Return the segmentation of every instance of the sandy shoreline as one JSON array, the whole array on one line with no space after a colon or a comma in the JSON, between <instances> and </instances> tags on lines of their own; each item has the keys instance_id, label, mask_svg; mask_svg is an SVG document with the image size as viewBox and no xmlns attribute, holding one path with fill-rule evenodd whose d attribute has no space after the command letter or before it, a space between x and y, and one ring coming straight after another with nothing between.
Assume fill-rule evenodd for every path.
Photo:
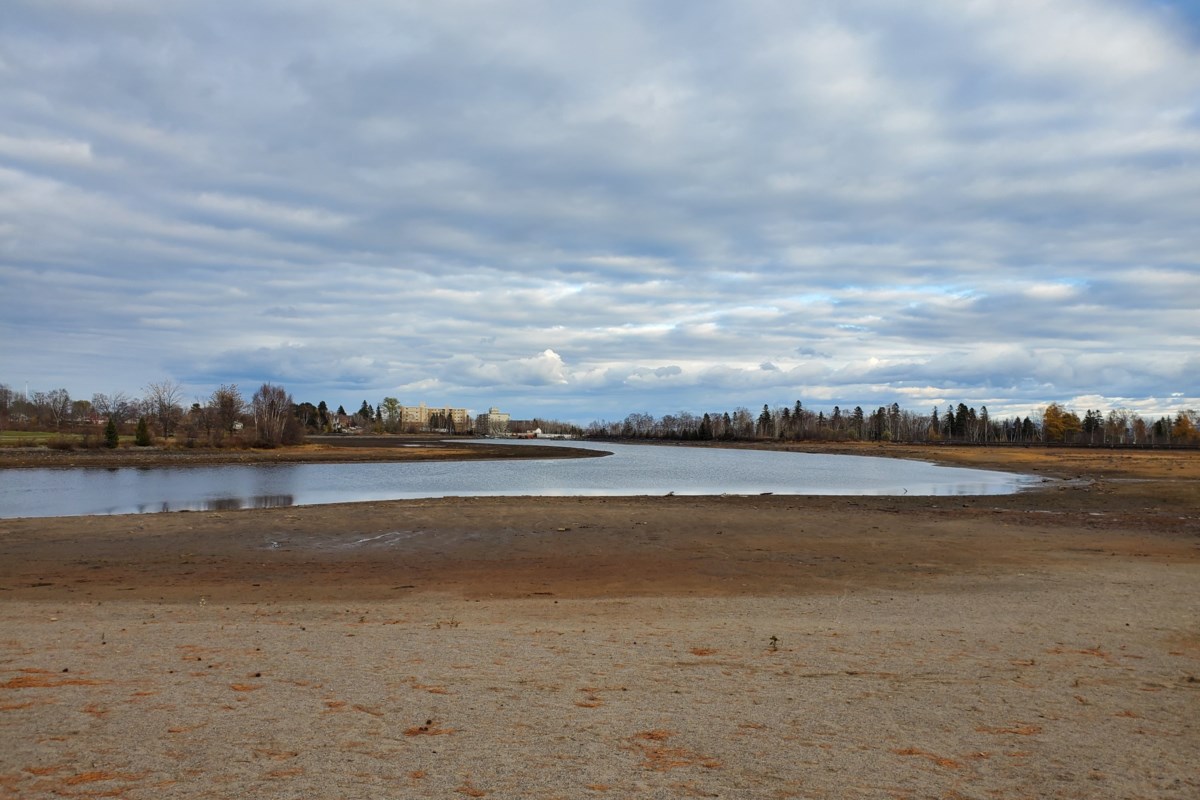
<instances>
[{"instance_id":1,"label":"sandy shoreline","mask_svg":"<svg viewBox=\"0 0 1200 800\"><path fill-rule=\"evenodd\" d=\"M1196 797L1200 707L1200 458L1066 453L1023 462L1024 470L1085 480L1054 490L987 498L486 498L118 517L0 520L0 797L123 797Z\"/></svg>"}]
</instances>

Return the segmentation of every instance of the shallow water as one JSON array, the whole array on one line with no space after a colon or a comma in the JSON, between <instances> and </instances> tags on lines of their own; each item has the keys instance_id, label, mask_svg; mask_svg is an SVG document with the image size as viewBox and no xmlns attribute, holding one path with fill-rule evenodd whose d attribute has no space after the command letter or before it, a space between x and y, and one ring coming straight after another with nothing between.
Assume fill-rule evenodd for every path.
<instances>
[{"instance_id":1,"label":"shallow water","mask_svg":"<svg viewBox=\"0 0 1200 800\"><path fill-rule=\"evenodd\" d=\"M1006 473L938 466L920 462L870 457L705 448L565 442L561 445L611 452L600 458L484 461L325 464L246 465L158 468L0 470L0 518L255 508L449 496L578 496L763 494L818 495L1009 495L1040 479Z\"/></svg>"}]
</instances>

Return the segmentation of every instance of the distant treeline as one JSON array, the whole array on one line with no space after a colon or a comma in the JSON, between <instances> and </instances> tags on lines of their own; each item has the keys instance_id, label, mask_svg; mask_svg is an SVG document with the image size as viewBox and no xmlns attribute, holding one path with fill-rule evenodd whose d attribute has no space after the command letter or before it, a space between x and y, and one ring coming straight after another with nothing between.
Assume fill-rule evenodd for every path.
<instances>
[{"instance_id":1,"label":"distant treeline","mask_svg":"<svg viewBox=\"0 0 1200 800\"><path fill-rule=\"evenodd\" d=\"M902 409L895 403L866 413L861 406L814 410L797 401L791 406L763 407L757 415L745 407L697 415L686 411L657 418L647 413L632 413L620 421L594 421L584 429L554 419L511 420L509 433L534 432L600 438L679 440L791 440L989 443L1050 443L1123 446L1200 446L1200 416L1195 409L1180 410L1176 415L1147 419L1128 409L1086 410L1083 415L1052 402L1034 416L994 418L983 405L978 410L963 403L925 413ZM393 430L398 402L389 397L373 408L365 399L357 413L349 416L342 407L331 411L325 403L297 402L281 387L265 383L247 400L236 385L224 385L187 405L181 384L166 380L144 386L142 396L93 394L91 400L73 399L65 389L21 393L0 382L0 428L57 431L84 431L111 422L113 438L129 433L136 423L146 431L143 442L155 436L176 438L187 444L220 445L233 442L274 445L302 443L306 434L333 431L344 422L375 433ZM422 429L445 433L469 433L434 413Z\"/></svg>"},{"instance_id":2,"label":"distant treeline","mask_svg":"<svg viewBox=\"0 0 1200 800\"><path fill-rule=\"evenodd\" d=\"M182 385L169 379L148 384L140 397L123 392L94 394L91 400L73 399L66 389L20 393L0 382L0 430L46 431L82 434L84 446L118 447L122 436L133 432L138 445L151 445L156 437L177 439L188 446L237 444L263 446L302 443L305 435L304 404L296 404L283 387L265 383L246 400L236 385L223 385L186 407ZM103 438L94 439L91 433L104 425Z\"/></svg>"},{"instance_id":3,"label":"distant treeline","mask_svg":"<svg viewBox=\"0 0 1200 800\"><path fill-rule=\"evenodd\" d=\"M247 400L236 384L224 384L188 404L182 385L169 379L146 385L139 396L124 392L92 394L91 399L72 398L66 389L20 392L0 382L0 429L82 436L82 447L119 446L123 437L136 436L137 445L166 440L186 446L271 446L303 443L307 435L338 432L387 433L431 433L467 436L475 431L469 420L455 419L456 409L430 409L421 419L405 421L399 400L387 396L375 406L364 400L356 413L348 414L342 405L333 410L324 402L296 402L283 387L265 383ZM575 424L545 418L509 421L508 432L519 435L538 432L583 437L583 430ZM58 442L74 446L74 439L62 435Z\"/></svg>"},{"instance_id":4,"label":"distant treeline","mask_svg":"<svg viewBox=\"0 0 1200 800\"><path fill-rule=\"evenodd\" d=\"M1200 415L1194 410L1181 410L1177 415L1148 420L1126 409L1088 410L1082 416L1053 402L1036 416L993 418L984 405L977 410L962 403L941 411L935 406L927 414L903 409L896 403L866 413L859 405L847 411L835 405L831 411L811 410L797 400L793 407L764 405L757 416L744 406L731 411L696 414L688 412L656 418L646 413L632 413L619 422L595 421L584 432L592 438L683 440L793 440L925 442L992 443L1047 443L1156 446L1200 444Z\"/></svg>"}]
</instances>

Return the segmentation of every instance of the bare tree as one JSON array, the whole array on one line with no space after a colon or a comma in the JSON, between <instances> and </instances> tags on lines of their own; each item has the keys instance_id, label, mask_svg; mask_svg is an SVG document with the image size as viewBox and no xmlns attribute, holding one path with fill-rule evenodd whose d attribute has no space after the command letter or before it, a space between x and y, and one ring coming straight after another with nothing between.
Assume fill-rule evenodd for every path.
<instances>
[{"instance_id":1,"label":"bare tree","mask_svg":"<svg viewBox=\"0 0 1200 800\"><path fill-rule=\"evenodd\" d=\"M14 393L10 387L4 384L0 384L0 428L7 422L10 416L14 397Z\"/></svg>"},{"instance_id":2,"label":"bare tree","mask_svg":"<svg viewBox=\"0 0 1200 800\"><path fill-rule=\"evenodd\" d=\"M184 418L184 425L186 429L187 439L189 443L195 442L201 434L210 445L220 443L222 431L217 421L214 407L197 399Z\"/></svg>"},{"instance_id":3,"label":"bare tree","mask_svg":"<svg viewBox=\"0 0 1200 800\"><path fill-rule=\"evenodd\" d=\"M182 384L167 379L160 382L148 384L144 389L145 394L144 401L146 413L155 418L159 425L164 436L170 436L183 413L183 409L180 404L183 398Z\"/></svg>"},{"instance_id":4,"label":"bare tree","mask_svg":"<svg viewBox=\"0 0 1200 800\"><path fill-rule=\"evenodd\" d=\"M70 419L72 407L70 395L64 387L44 394L39 393L39 396L44 397L44 409L48 419L57 431L61 429L62 425Z\"/></svg>"},{"instance_id":5,"label":"bare tree","mask_svg":"<svg viewBox=\"0 0 1200 800\"><path fill-rule=\"evenodd\" d=\"M246 404L236 384L222 385L211 394L209 404L215 413L218 424L223 431L231 433L246 408Z\"/></svg>"},{"instance_id":6,"label":"bare tree","mask_svg":"<svg viewBox=\"0 0 1200 800\"><path fill-rule=\"evenodd\" d=\"M293 403L290 395L281 387L265 383L254 394L251 402L259 443L271 446L277 446L283 441L285 430L290 417Z\"/></svg>"},{"instance_id":7,"label":"bare tree","mask_svg":"<svg viewBox=\"0 0 1200 800\"><path fill-rule=\"evenodd\" d=\"M94 394L91 401L93 409L101 416L114 420L115 424L120 425L133 419L137 414L136 404L125 392L119 391L109 395L98 393Z\"/></svg>"}]
</instances>

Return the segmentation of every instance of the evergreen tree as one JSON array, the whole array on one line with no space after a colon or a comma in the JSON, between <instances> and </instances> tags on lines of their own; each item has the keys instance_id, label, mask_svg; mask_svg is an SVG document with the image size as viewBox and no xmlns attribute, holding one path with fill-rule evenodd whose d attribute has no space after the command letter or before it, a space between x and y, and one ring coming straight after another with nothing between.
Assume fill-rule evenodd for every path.
<instances>
[{"instance_id":1,"label":"evergreen tree","mask_svg":"<svg viewBox=\"0 0 1200 800\"><path fill-rule=\"evenodd\" d=\"M135 444L140 447L151 446L153 443L145 416L139 418L135 434Z\"/></svg>"},{"instance_id":2,"label":"evergreen tree","mask_svg":"<svg viewBox=\"0 0 1200 800\"><path fill-rule=\"evenodd\" d=\"M117 427L114 419L110 416L105 429L105 446L110 449L114 449L118 447L119 443L119 436Z\"/></svg>"},{"instance_id":3,"label":"evergreen tree","mask_svg":"<svg viewBox=\"0 0 1200 800\"><path fill-rule=\"evenodd\" d=\"M952 433L955 438L961 439L965 438L969 428L968 421L969 409L965 404L960 402L954 412L953 421Z\"/></svg>"},{"instance_id":4,"label":"evergreen tree","mask_svg":"<svg viewBox=\"0 0 1200 800\"><path fill-rule=\"evenodd\" d=\"M772 426L772 416L767 404L763 404L763 409L757 421L758 433L759 437L766 437L770 435Z\"/></svg>"}]
</instances>

